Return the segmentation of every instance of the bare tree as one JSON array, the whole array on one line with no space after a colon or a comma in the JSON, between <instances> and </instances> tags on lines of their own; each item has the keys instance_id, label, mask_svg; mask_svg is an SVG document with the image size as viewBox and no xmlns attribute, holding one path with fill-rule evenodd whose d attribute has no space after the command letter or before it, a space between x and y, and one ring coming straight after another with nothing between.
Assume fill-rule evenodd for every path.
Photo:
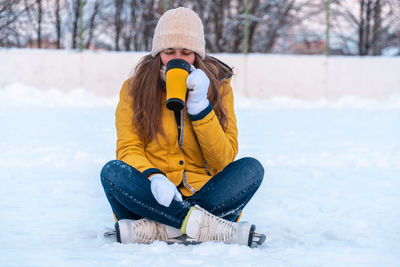
<instances>
[{"instance_id":1,"label":"bare tree","mask_svg":"<svg viewBox=\"0 0 400 267\"><path fill-rule=\"evenodd\" d=\"M85 47L88 48L89 48L93 40L94 36L94 32L96 28L99 25L96 23L96 19L99 15L99 14L101 7L100 2L99 0L95 0L94 4L93 5L89 21L88 30L88 34L86 43Z\"/></svg>"},{"instance_id":2,"label":"bare tree","mask_svg":"<svg viewBox=\"0 0 400 267\"><path fill-rule=\"evenodd\" d=\"M251 39L251 51L255 51L263 53L269 53L273 51L276 46L278 41L286 38L285 34L287 29L294 29L299 25L317 15L321 13L322 9L314 0L283 0L281 1L260 1L260 8L257 8L253 19L257 19L259 21L250 32L250 36L255 35ZM286 46L286 40L283 41L284 45Z\"/></svg>"},{"instance_id":3,"label":"bare tree","mask_svg":"<svg viewBox=\"0 0 400 267\"><path fill-rule=\"evenodd\" d=\"M55 20L56 40L56 48L59 49L61 48L61 11L60 0L55 0L55 8L54 12Z\"/></svg>"},{"instance_id":4,"label":"bare tree","mask_svg":"<svg viewBox=\"0 0 400 267\"><path fill-rule=\"evenodd\" d=\"M40 48L42 47L42 29L43 11L42 0L36 0L37 16L37 47Z\"/></svg>"},{"instance_id":5,"label":"bare tree","mask_svg":"<svg viewBox=\"0 0 400 267\"><path fill-rule=\"evenodd\" d=\"M157 20L161 15L163 11L162 5L162 1L146 0L130 0L128 7L128 11L126 12L125 27L124 26L125 31L123 35L124 45L126 50L132 49L138 51L147 51L151 50L151 43L154 30Z\"/></svg>"},{"instance_id":6,"label":"bare tree","mask_svg":"<svg viewBox=\"0 0 400 267\"><path fill-rule=\"evenodd\" d=\"M133 49L133 42L135 34L134 30L135 18L135 4L136 4L134 0L130 0L127 4L125 9L126 17L126 24L122 31L121 36L121 37L123 44L124 50L129 51Z\"/></svg>"},{"instance_id":7,"label":"bare tree","mask_svg":"<svg viewBox=\"0 0 400 267\"><path fill-rule=\"evenodd\" d=\"M21 6L22 0L0 0L0 46L19 46L19 33L16 28L15 25L18 20L23 14L24 10Z\"/></svg>"},{"instance_id":8,"label":"bare tree","mask_svg":"<svg viewBox=\"0 0 400 267\"><path fill-rule=\"evenodd\" d=\"M15 0L1 0L0 3L0 31L7 27L15 21L18 17L16 12L16 7L19 3L19 1Z\"/></svg>"},{"instance_id":9,"label":"bare tree","mask_svg":"<svg viewBox=\"0 0 400 267\"><path fill-rule=\"evenodd\" d=\"M279 1L259 0L248 1L248 16L249 24L248 28L249 38L249 52L257 52L268 53L272 51L281 36L282 29L289 26L291 27L321 12L321 9L312 8L314 0L283 0ZM207 48L212 52L239 52L243 51L244 27L245 9L244 11L245 0L230 1L224 0L217 0L215 1L190 1L194 9L199 15L203 21L205 26Z\"/></svg>"},{"instance_id":10,"label":"bare tree","mask_svg":"<svg viewBox=\"0 0 400 267\"><path fill-rule=\"evenodd\" d=\"M37 47L41 46L41 41L42 29L41 31L43 14L42 12L41 1L38 6L38 0L24 0L22 5L24 6L24 11L22 15L19 19L17 25L15 25L16 31L20 30L17 28L23 28L23 32L20 32L20 37L26 39L27 44L31 47Z\"/></svg>"},{"instance_id":11,"label":"bare tree","mask_svg":"<svg viewBox=\"0 0 400 267\"><path fill-rule=\"evenodd\" d=\"M380 55L383 48L393 42L392 37L396 30L400 28L400 10L398 0L358 0L356 6L353 1L350 2L342 0L343 1L336 1L333 9L336 23L335 28L344 42L350 42L356 44L357 50L357 54L362 56L367 55Z\"/></svg>"},{"instance_id":12,"label":"bare tree","mask_svg":"<svg viewBox=\"0 0 400 267\"><path fill-rule=\"evenodd\" d=\"M120 50L119 45L120 37L122 29L124 24L122 19L122 15L124 6L124 0L114 0L114 6L115 10L114 17L114 21L115 33L114 40L115 50L119 51Z\"/></svg>"},{"instance_id":13,"label":"bare tree","mask_svg":"<svg viewBox=\"0 0 400 267\"><path fill-rule=\"evenodd\" d=\"M71 43L71 47L74 49L78 47L77 42L78 44L78 29L80 17L81 14L80 13L81 5L83 0L71 0L72 10L72 24ZM85 3L84 1L83 4Z\"/></svg>"},{"instance_id":14,"label":"bare tree","mask_svg":"<svg viewBox=\"0 0 400 267\"><path fill-rule=\"evenodd\" d=\"M197 13L203 22L204 26L206 46L209 51L213 52L232 51L231 44L233 40L239 39L242 37L232 34L241 24L240 19L237 14L238 1L220 0L216 0L214 1L188 1L187 6L192 6L194 11Z\"/></svg>"},{"instance_id":15,"label":"bare tree","mask_svg":"<svg viewBox=\"0 0 400 267\"><path fill-rule=\"evenodd\" d=\"M81 38L86 48L94 46L108 49L146 51L151 50L153 33L157 21L164 11L164 0L0 0L0 46L15 46L44 47L44 38L54 39L56 48L61 48L63 44L70 43L72 48L77 48L80 29L84 29ZM248 22L248 51L265 53L288 51L297 45L292 41L306 34L298 32L304 30L308 22L315 17L320 18L313 23L324 25L324 0L248 0L248 17L245 16L245 0L168 0L168 8L183 6L193 9L203 21L205 32L206 46L209 52L229 52L238 53L244 51L244 31L245 17ZM400 0L332 0L332 34L336 43L340 37L342 50L346 53L364 55L379 55L384 47L400 45ZM323 44L323 29L320 33L310 32L307 36ZM83 3L85 12L81 14ZM304 43L308 41L305 36Z\"/></svg>"}]
</instances>

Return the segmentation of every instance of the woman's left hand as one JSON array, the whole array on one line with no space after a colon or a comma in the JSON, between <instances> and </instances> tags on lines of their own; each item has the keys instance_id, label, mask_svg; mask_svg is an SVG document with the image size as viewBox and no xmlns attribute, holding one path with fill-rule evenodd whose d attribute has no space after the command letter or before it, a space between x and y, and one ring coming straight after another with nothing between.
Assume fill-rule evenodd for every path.
<instances>
[{"instance_id":1,"label":"woman's left hand","mask_svg":"<svg viewBox=\"0 0 400 267\"><path fill-rule=\"evenodd\" d=\"M188 77L187 76L186 82L188 89L187 108L189 115L194 115L198 114L205 109L209 105L209 101L207 97L209 85L210 85L210 80L205 73L201 69L197 69L191 65L192 71Z\"/></svg>"},{"instance_id":2,"label":"woman's left hand","mask_svg":"<svg viewBox=\"0 0 400 267\"><path fill-rule=\"evenodd\" d=\"M173 199L177 201L182 202L182 196L181 194L176 187L167 177L162 174L156 173L149 178L151 183L150 185L152 194L158 203L166 207L169 207Z\"/></svg>"}]
</instances>

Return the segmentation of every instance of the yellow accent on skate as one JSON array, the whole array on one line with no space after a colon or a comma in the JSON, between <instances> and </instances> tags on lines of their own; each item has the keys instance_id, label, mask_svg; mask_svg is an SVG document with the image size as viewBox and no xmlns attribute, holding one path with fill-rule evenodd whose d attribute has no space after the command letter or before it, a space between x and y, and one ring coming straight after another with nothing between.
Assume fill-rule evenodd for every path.
<instances>
[{"instance_id":1,"label":"yellow accent on skate","mask_svg":"<svg viewBox=\"0 0 400 267\"><path fill-rule=\"evenodd\" d=\"M180 230L182 234L186 234L186 225L188 221L188 219L191 213L194 209L197 209L194 207L195 206L191 207L186 216L185 219L184 219L181 227Z\"/></svg>"}]
</instances>

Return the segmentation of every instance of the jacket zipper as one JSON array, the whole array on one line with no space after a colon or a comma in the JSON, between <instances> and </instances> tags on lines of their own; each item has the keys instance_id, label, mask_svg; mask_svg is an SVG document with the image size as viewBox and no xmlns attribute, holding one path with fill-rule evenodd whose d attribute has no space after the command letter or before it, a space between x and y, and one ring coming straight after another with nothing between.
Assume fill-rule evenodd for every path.
<instances>
[{"instance_id":1,"label":"jacket zipper","mask_svg":"<svg viewBox=\"0 0 400 267\"><path fill-rule=\"evenodd\" d=\"M184 133L185 119L185 109L183 109L181 113L181 117L180 134L179 146L182 150L183 142ZM186 170L184 170L183 177L183 181L184 185L194 193L197 191L192 187L191 187L187 181Z\"/></svg>"},{"instance_id":2,"label":"jacket zipper","mask_svg":"<svg viewBox=\"0 0 400 267\"><path fill-rule=\"evenodd\" d=\"M196 192L196 190L188 184L187 180L186 171L187 170L184 170L183 177L183 181L184 185L188 188L194 193Z\"/></svg>"},{"instance_id":3,"label":"jacket zipper","mask_svg":"<svg viewBox=\"0 0 400 267\"><path fill-rule=\"evenodd\" d=\"M204 162L204 166L207 174L210 176L212 176L210 172L209 171L208 166L206 160L202 161Z\"/></svg>"},{"instance_id":4,"label":"jacket zipper","mask_svg":"<svg viewBox=\"0 0 400 267\"><path fill-rule=\"evenodd\" d=\"M184 108L181 112L181 119L180 132L179 146L182 150L183 142L184 135L185 119L185 114L184 110L185 110Z\"/></svg>"}]
</instances>

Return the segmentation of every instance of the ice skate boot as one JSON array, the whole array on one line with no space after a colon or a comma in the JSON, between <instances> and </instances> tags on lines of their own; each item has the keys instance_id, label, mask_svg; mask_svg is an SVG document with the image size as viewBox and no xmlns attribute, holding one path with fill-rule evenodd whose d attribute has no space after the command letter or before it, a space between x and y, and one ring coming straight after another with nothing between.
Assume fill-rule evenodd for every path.
<instances>
[{"instance_id":1,"label":"ice skate boot","mask_svg":"<svg viewBox=\"0 0 400 267\"><path fill-rule=\"evenodd\" d=\"M247 222L230 222L214 215L196 205L197 206L192 207L188 214L186 222L182 228L186 235L197 242L208 242L206 241L223 242L229 244L233 244L246 245L250 247L256 247L262 244L265 240L265 235L263 234L255 233L255 226Z\"/></svg>"},{"instance_id":2,"label":"ice skate boot","mask_svg":"<svg viewBox=\"0 0 400 267\"><path fill-rule=\"evenodd\" d=\"M143 218L138 220L122 219L115 223L116 235L117 241L121 243L137 243L148 244L153 242L156 240L163 241L169 243L180 243L182 234L179 229Z\"/></svg>"}]
</instances>

